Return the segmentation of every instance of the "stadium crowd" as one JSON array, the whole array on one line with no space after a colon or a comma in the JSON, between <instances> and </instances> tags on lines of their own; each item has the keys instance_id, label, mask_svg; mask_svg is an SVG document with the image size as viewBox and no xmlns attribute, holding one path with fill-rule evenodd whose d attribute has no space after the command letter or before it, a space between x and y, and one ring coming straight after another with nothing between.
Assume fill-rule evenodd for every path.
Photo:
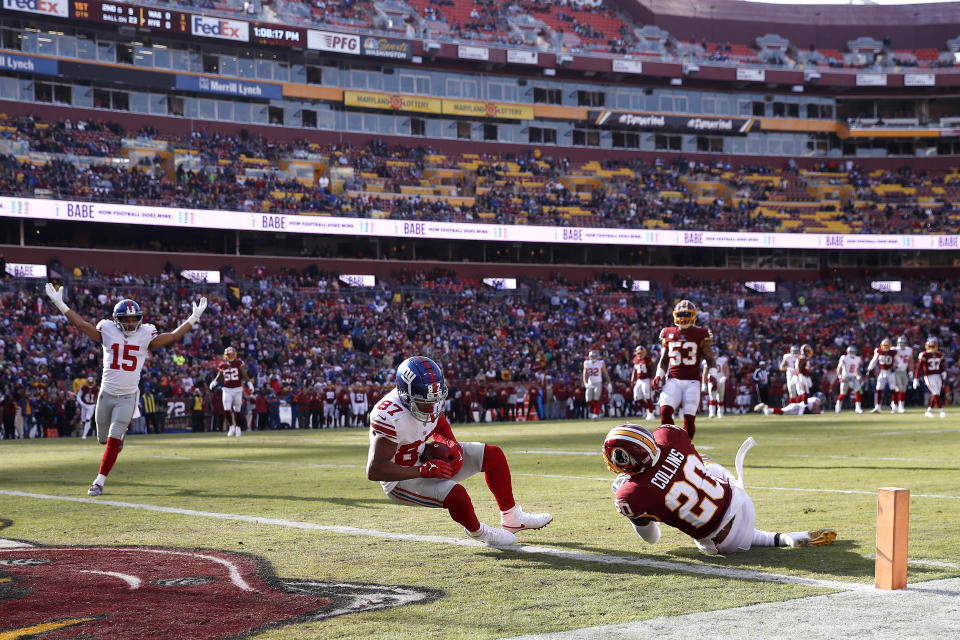
<instances>
[{"instance_id":1,"label":"stadium crowd","mask_svg":"<svg viewBox=\"0 0 960 640\"><path fill-rule=\"evenodd\" d=\"M479 282L460 280L451 272L401 272L371 288L351 288L339 282L336 274L317 271L243 274L232 285L193 284L179 278L172 266L160 275L102 274L78 265L65 279L71 306L90 321L106 318L117 300L131 296L143 306L146 321L166 331L189 312L189 301L199 289L211 300L206 316L182 342L153 354L143 371L144 418L152 430L162 430L168 413L178 428L218 429L224 420L218 394L208 390L220 353L234 345L256 384L256 392L246 399L251 422L261 428L353 425L350 395L359 391L374 399L392 382L394 368L405 353L423 353L441 363L451 384L450 409L455 421L509 420L535 412L538 418L584 417L581 365L588 350L596 349L607 362L614 383L604 400L609 415L633 415L629 380L633 347L644 344L656 356L659 328L670 325L674 299L689 298L700 307L700 324L712 328L718 353L731 358L726 400L730 410L747 409L757 396L752 374L759 368L775 369L781 355L796 343L814 345L814 386L832 403L837 394L836 365L847 345L854 345L867 362L882 338L903 336L919 349L930 334L938 338L946 355L947 402L958 403L960 301L951 282L920 278L904 281L904 293L894 297L871 290L869 282L845 279L781 284L776 294L758 294L735 282L694 280L680 277L669 283L653 283L650 293L625 292L614 274L586 283L567 282L560 274L549 280L521 279L517 290L495 290ZM0 285L0 350L5 364L0 373L0 395L5 425L41 435L52 429L69 436L77 426L75 391L88 375L99 376L100 350L49 307L37 285L7 278ZM771 376L770 396L779 399L783 381L777 371ZM327 412L323 404L329 391L332 404Z\"/></svg>"},{"instance_id":2,"label":"stadium crowd","mask_svg":"<svg viewBox=\"0 0 960 640\"><path fill-rule=\"evenodd\" d=\"M781 168L746 163L736 166L720 160L624 161L606 159L577 164L564 157L541 156L539 152L463 157L439 155L429 147L388 146L380 140L361 146L277 142L244 133L228 135L199 130L183 136L161 135L149 128L127 133L117 124L82 121L46 123L26 115L3 123L2 136L22 151L0 155L0 191L2 195L51 197L176 207L445 221L604 227L647 227L764 232L795 230L802 213L818 201L813 193L820 183L849 187L851 197L824 205L851 233L960 233L960 211L954 205L960 192L960 174L918 172L907 169L867 172L853 164L824 163L821 171L801 172L792 162ZM281 158L322 158L325 173L309 185L278 169ZM159 151L131 163L123 146L125 138L189 154L192 164L164 162ZM456 169L460 174L453 185L435 185L425 178L431 169ZM339 186L329 179L334 169L352 170ZM425 184L442 197L424 197L421 191Z\"/></svg>"}]
</instances>

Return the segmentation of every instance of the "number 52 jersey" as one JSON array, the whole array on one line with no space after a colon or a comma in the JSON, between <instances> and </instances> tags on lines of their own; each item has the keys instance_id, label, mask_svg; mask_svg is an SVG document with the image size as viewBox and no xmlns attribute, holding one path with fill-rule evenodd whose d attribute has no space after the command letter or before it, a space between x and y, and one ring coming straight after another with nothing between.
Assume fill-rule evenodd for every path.
<instances>
[{"instance_id":1,"label":"number 52 jersey","mask_svg":"<svg viewBox=\"0 0 960 640\"><path fill-rule=\"evenodd\" d=\"M634 475L620 486L615 495L616 507L621 514L629 518L648 517L674 527L696 539L707 537L718 529L731 502L733 490L728 481L710 475L685 431L671 425L658 427L653 434L661 455L652 467L639 474Z\"/></svg>"},{"instance_id":2,"label":"number 52 jersey","mask_svg":"<svg viewBox=\"0 0 960 640\"><path fill-rule=\"evenodd\" d=\"M100 333L103 352L103 372L101 386L104 392L114 395L124 395L138 391L142 368L148 356L149 343L159 334L153 324L142 324L131 337L126 337L113 320L103 319L95 326Z\"/></svg>"}]
</instances>

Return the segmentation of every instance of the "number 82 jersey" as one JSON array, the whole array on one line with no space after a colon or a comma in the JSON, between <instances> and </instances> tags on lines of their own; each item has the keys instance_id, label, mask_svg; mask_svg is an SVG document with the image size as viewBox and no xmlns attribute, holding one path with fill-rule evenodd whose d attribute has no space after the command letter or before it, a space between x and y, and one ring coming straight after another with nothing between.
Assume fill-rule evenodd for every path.
<instances>
[{"instance_id":1,"label":"number 82 jersey","mask_svg":"<svg viewBox=\"0 0 960 640\"><path fill-rule=\"evenodd\" d=\"M703 349L713 341L713 335L710 329L694 326L685 329L675 326L663 328L659 337L668 361L668 377L683 380L700 380L701 374L700 363L703 358Z\"/></svg>"}]
</instances>

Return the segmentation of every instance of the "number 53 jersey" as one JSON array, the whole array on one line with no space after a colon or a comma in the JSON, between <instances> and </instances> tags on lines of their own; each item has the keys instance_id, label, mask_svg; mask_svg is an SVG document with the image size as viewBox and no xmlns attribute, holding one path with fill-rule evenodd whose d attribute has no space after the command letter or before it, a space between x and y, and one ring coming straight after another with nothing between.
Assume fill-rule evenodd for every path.
<instances>
[{"instance_id":1,"label":"number 53 jersey","mask_svg":"<svg viewBox=\"0 0 960 640\"><path fill-rule=\"evenodd\" d=\"M133 335L126 337L113 320L103 319L95 326L100 333L103 352L103 372L101 386L103 391L112 395L124 395L138 391L142 368L148 356L149 343L159 334L153 324L142 324Z\"/></svg>"},{"instance_id":2,"label":"number 53 jersey","mask_svg":"<svg viewBox=\"0 0 960 640\"><path fill-rule=\"evenodd\" d=\"M703 348L711 343L713 339L713 335L710 329L694 326L685 329L674 326L665 328L661 332L659 338L667 356L669 368L668 373L669 378L684 380L700 380L701 374L700 362L703 358Z\"/></svg>"},{"instance_id":3,"label":"number 53 jersey","mask_svg":"<svg viewBox=\"0 0 960 640\"><path fill-rule=\"evenodd\" d=\"M683 429L670 425L665 425L656 429L653 434L660 451L659 459L651 468L632 476L616 491L615 502L619 513L629 518L648 517L674 527L696 539L704 538L714 534L720 526L731 503L733 490L728 481L710 475L687 434Z\"/></svg>"}]
</instances>

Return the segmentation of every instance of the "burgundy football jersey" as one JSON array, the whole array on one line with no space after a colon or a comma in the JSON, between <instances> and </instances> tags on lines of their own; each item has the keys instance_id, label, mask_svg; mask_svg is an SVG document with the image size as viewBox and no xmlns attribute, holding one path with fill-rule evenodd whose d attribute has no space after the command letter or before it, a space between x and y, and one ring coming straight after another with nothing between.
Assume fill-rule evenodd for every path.
<instances>
[{"instance_id":1,"label":"burgundy football jersey","mask_svg":"<svg viewBox=\"0 0 960 640\"><path fill-rule=\"evenodd\" d=\"M882 370L892 370L893 367L896 361L897 351L892 349L884 351L879 349L876 350L878 368Z\"/></svg>"},{"instance_id":2,"label":"burgundy football jersey","mask_svg":"<svg viewBox=\"0 0 960 640\"><path fill-rule=\"evenodd\" d=\"M685 430L671 425L664 425L652 432L660 451L659 459L652 467L639 474L634 475L618 489L615 500L618 511L627 518L650 517L676 528L696 539L712 534L719 527L732 499L733 491L728 481L716 478L707 473L703 462Z\"/></svg>"},{"instance_id":3,"label":"burgundy football jersey","mask_svg":"<svg viewBox=\"0 0 960 640\"><path fill-rule=\"evenodd\" d=\"M243 361L237 358L231 361L226 361L219 363L218 367L222 373L223 379L223 386L227 388L238 388L242 386L242 381L240 373L240 369L243 365Z\"/></svg>"},{"instance_id":4,"label":"burgundy football jersey","mask_svg":"<svg viewBox=\"0 0 960 640\"><path fill-rule=\"evenodd\" d=\"M918 357L917 376L921 375L938 374L942 373L943 357L943 353L940 351L929 352L925 351Z\"/></svg>"},{"instance_id":5,"label":"burgundy football jersey","mask_svg":"<svg viewBox=\"0 0 960 640\"><path fill-rule=\"evenodd\" d=\"M635 356L633 360L633 366L634 370L633 381L641 380L650 378L650 370L649 361L647 357L642 358Z\"/></svg>"},{"instance_id":6,"label":"burgundy football jersey","mask_svg":"<svg viewBox=\"0 0 960 640\"><path fill-rule=\"evenodd\" d=\"M668 359L668 377L683 380L700 380L700 363L703 358L702 352L704 347L712 342L713 334L709 329L695 326L685 329L675 326L663 328L660 334L660 339Z\"/></svg>"}]
</instances>

